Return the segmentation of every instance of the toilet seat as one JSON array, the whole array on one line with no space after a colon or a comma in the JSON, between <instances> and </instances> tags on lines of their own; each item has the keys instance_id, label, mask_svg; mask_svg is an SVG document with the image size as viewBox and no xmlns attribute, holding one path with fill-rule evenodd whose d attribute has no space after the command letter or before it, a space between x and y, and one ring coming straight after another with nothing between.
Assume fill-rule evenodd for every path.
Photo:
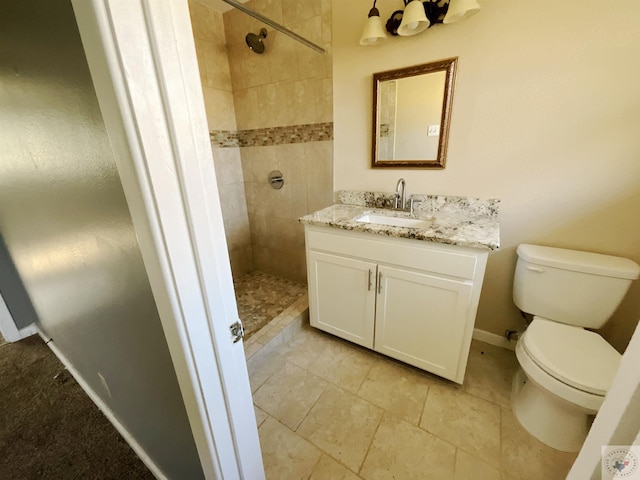
<instances>
[{"instance_id":1,"label":"toilet seat","mask_svg":"<svg viewBox=\"0 0 640 480\"><path fill-rule=\"evenodd\" d=\"M544 371L558 380L576 389L596 395L604 396L608 390L619 366L621 355L598 334L579 327L559 323L535 316L533 321L529 326L521 339L523 348L532 360Z\"/></svg>"}]
</instances>

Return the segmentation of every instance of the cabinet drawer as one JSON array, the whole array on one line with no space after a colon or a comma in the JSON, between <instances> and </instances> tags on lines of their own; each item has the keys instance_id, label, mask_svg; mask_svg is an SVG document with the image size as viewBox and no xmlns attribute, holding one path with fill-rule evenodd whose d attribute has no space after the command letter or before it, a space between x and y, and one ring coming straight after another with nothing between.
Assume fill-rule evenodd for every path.
<instances>
[{"instance_id":1,"label":"cabinet drawer","mask_svg":"<svg viewBox=\"0 0 640 480\"><path fill-rule=\"evenodd\" d=\"M309 249L334 253L389 264L466 279L473 279L476 272L477 256L451 245L441 246L435 243L398 238L376 237L370 234L338 230L320 227L306 228L306 241Z\"/></svg>"}]
</instances>

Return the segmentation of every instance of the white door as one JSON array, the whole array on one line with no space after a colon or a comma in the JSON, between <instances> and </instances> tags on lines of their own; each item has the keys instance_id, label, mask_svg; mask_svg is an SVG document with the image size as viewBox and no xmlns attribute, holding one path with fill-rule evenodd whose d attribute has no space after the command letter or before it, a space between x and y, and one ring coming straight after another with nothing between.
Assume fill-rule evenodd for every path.
<instances>
[{"instance_id":1,"label":"white door","mask_svg":"<svg viewBox=\"0 0 640 480\"><path fill-rule=\"evenodd\" d=\"M373 348L375 293L376 264L331 254L309 251L308 258L308 277L310 297L310 322L313 326L368 348Z\"/></svg>"},{"instance_id":2,"label":"white door","mask_svg":"<svg viewBox=\"0 0 640 480\"><path fill-rule=\"evenodd\" d=\"M204 473L207 479L265 479L242 341L234 343L230 327L238 318L202 94L187 1L107 0L71 0L99 102L134 225ZM153 472L161 479L163 472Z\"/></svg>"},{"instance_id":3,"label":"white door","mask_svg":"<svg viewBox=\"0 0 640 480\"><path fill-rule=\"evenodd\" d=\"M448 379L455 379L458 368L463 336L468 314L471 285L468 283L416 272L380 265L378 271L379 290L376 311L375 350L382 353Z\"/></svg>"}]
</instances>

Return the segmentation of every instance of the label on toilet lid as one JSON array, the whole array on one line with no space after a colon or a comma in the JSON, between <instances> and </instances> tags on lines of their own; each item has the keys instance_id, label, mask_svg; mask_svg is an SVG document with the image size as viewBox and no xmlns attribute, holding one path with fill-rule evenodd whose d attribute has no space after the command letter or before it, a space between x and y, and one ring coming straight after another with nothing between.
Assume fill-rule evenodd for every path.
<instances>
[{"instance_id":1,"label":"label on toilet lid","mask_svg":"<svg viewBox=\"0 0 640 480\"><path fill-rule=\"evenodd\" d=\"M605 395L610 386L619 366L621 355L598 334L578 327L558 323L535 316L522 338L524 348L536 364L549 374L562 382L581 390L599 395Z\"/></svg>"}]
</instances>

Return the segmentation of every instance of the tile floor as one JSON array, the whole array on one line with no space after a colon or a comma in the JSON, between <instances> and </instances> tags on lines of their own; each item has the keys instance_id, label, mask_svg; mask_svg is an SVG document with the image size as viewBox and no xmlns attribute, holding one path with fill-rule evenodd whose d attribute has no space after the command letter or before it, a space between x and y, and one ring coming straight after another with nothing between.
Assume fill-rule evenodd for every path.
<instances>
[{"instance_id":1,"label":"tile floor","mask_svg":"<svg viewBox=\"0 0 640 480\"><path fill-rule=\"evenodd\" d=\"M288 329L286 339L276 348L263 348L253 353L248 363L267 479L281 480L298 479L326 480L331 479L394 479L483 480L488 479L549 480L564 479L576 455L558 452L537 441L519 426L509 407L510 384L517 363L513 352L479 342L473 341L464 387L459 386L314 329L303 321L295 328Z\"/></svg>"}]
</instances>

